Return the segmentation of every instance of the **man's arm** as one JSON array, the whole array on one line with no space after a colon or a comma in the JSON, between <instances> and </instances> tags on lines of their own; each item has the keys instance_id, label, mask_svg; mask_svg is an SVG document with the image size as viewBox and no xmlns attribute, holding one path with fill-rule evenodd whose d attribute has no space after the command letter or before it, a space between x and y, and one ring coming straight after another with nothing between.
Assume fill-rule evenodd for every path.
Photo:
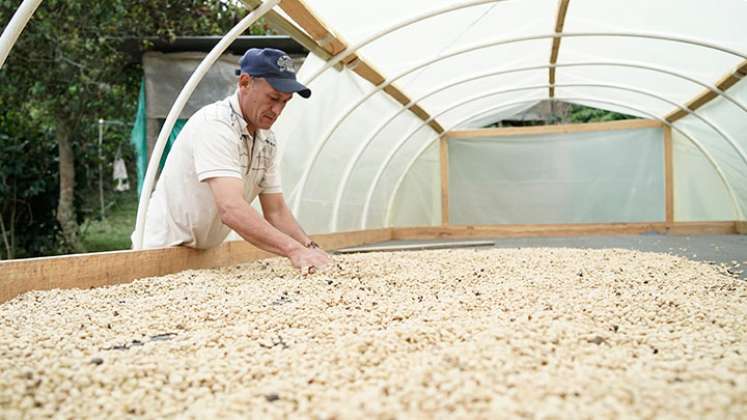
<instances>
[{"instance_id":1,"label":"man's arm","mask_svg":"<svg viewBox=\"0 0 747 420\"><path fill-rule=\"evenodd\" d=\"M261 193L259 197L265 219L273 226L301 243L305 245L311 242L311 240L302 229L288 207L285 201L282 193Z\"/></svg>"},{"instance_id":2,"label":"man's arm","mask_svg":"<svg viewBox=\"0 0 747 420\"><path fill-rule=\"evenodd\" d=\"M311 267L321 267L328 263L328 257L306 248L297 240L275 228L258 214L243 197L243 181L237 178L225 177L217 177L206 180L213 194L222 222L235 231L243 238L261 249L277 254L288 257L293 265L303 271Z\"/></svg>"}]
</instances>

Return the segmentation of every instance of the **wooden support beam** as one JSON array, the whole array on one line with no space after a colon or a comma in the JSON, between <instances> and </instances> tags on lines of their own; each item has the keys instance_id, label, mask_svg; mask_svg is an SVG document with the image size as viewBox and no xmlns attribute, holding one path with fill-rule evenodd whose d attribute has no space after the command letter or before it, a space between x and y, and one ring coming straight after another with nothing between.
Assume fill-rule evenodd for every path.
<instances>
[{"instance_id":1,"label":"wooden support beam","mask_svg":"<svg viewBox=\"0 0 747 420\"><path fill-rule=\"evenodd\" d=\"M363 78L371 83L372 85L377 86L385 82L385 77L370 65L370 64L359 58L358 63L353 70L356 73Z\"/></svg>"},{"instance_id":2,"label":"wooden support beam","mask_svg":"<svg viewBox=\"0 0 747 420\"><path fill-rule=\"evenodd\" d=\"M327 61L332 57L347 49L347 44L324 24L302 0L283 0L279 5L288 16L306 32L301 31L294 25L275 12L268 13L268 22L272 22L308 49ZM386 78L369 63L353 53L341 61L353 71L373 85L378 86L385 82ZM415 104L408 109L423 121L428 121L428 125L439 134L445 133L443 127L436 121L419 105ZM411 103L410 98L394 85L388 85L383 90L401 104L406 106ZM248 5L256 7L260 0L244 0Z\"/></svg>"},{"instance_id":3,"label":"wooden support beam","mask_svg":"<svg viewBox=\"0 0 747 420\"><path fill-rule=\"evenodd\" d=\"M348 46L343 41L330 30L325 25L311 10L302 0L283 0L279 5L280 8L315 40L319 45L333 56L345 50Z\"/></svg>"},{"instance_id":4,"label":"wooden support beam","mask_svg":"<svg viewBox=\"0 0 747 420\"><path fill-rule=\"evenodd\" d=\"M278 32L289 36L308 50L328 62L333 56L328 51L323 48L305 32L289 21L284 17L273 10L269 10L262 18L266 21L268 25ZM261 4L261 0L242 0L248 9L253 10L257 8ZM338 71L342 70L344 64L338 63L333 67Z\"/></svg>"},{"instance_id":5,"label":"wooden support beam","mask_svg":"<svg viewBox=\"0 0 747 420\"><path fill-rule=\"evenodd\" d=\"M747 75L747 60L745 60L735 69L724 76L716 83L716 87L723 92L727 90L736 84ZM691 111L695 111L704 106L719 96L718 94L709 89L707 89L686 104L686 108ZM670 113L665 119L671 123L673 123L687 116L687 112L681 109L679 109Z\"/></svg>"},{"instance_id":6,"label":"wooden support beam","mask_svg":"<svg viewBox=\"0 0 747 420\"><path fill-rule=\"evenodd\" d=\"M468 130L450 131L445 134L449 138L466 138L499 137L533 135L567 134L581 132L608 131L653 128L661 128L666 126L657 120L641 119L633 119L631 120L626 120L596 123L572 124L545 126L515 127L480 129Z\"/></svg>"},{"instance_id":7,"label":"wooden support beam","mask_svg":"<svg viewBox=\"0 0 747 420\"><path fill-rule=\"evenodd\" d=\"M423 109L419 105L415 104L415 105L410 106L409 110L424 121L429 121L428 125L432 127L437 133L441 134L445 132L442 126L436 121L431 119L430 115ZM392 84L382 89L403 106L407 106L411 103L409 97L400 91L399 88Z\"/></svg>"},{"instance_id":8,"label":"wooden support beam","mask_svg":"<svg viewBox=\"0 0 747 420\"><path fill-rule=\"evenodd\" d=\"M165 275L189 269L206 269L243 263L274 256L243 241L232 241L215 248L207 250L196 250L191 248L179 247L132 251L120 251L62 256L0 261L0 304L25 292L33 290L46 290L60 288L88 288L129 282L141 278ZM390 240L391 236L390 228L364 231L346 232L312 236L324 249L330 250Z\"/></svg>"},{"instance_id":9,"label":"wooden support beam","mask_svg":"<svg viewBox=\"0 0 747 420\"><path fill-rule=\"evenodd\" d=\"M665 221L670 224L674 222L674 195L673 184L674 180L673 169L673 156L672 133L671 127L667 126L663 130L664 148L665 188Z\"/></svg>"},{"instance_id":10,"label":"wooden support beam","mask_svg":"<svg viewBox=\"0 0 747 420\"><path fill-rule=\"evenodd\" d=\"M559 0L557 13L556 15L555 34L561 34L563 31L565 21L570 0ZM553 39L550 61L551 66L557 64L560 46L562 39L560 36L555 36ZM549 97L554 99L555 95L556 67L549 67Z\"/></svg>"},{"instance_id":11,"label":"wooden support beam","mask_svg":"<svg viewBox=\"0 0 747 420\"><path fill-rule=\"evenodd\" d=\"M737 221L736 224L736 229L738 234L747 235L747 221Z\"/></svg>"},{"instance_id":12,"label":"wooden support beam","mask_svg":"<svg viewBox=\"0 0 747 420\"><path fill-rule=\"evenodd\" d=\"M733 221L723 222L678 222L671 224L661 222L643 223L587 224L529 225L456 225L426 227L392 228L392 240L405 240L447 238L486 238L509 237L533 237L544 236L549 237L587 235L637 235L645 233L652 233L678 235L717 234L737 234L737 223Z\"/></svg>"},{"instance_id":13,"label":"wooden support beam","mask_svg":"<svg viewBox=\"0 0 747 420\"><path fill-rule=\"evenodd\" d=\"M441 201L441 221L442 225L449 225L449 192L448 183L449 185L448 176L448 145L446 137L441 137L439 142L440 170Z\"/></svg>"}]
</instances>

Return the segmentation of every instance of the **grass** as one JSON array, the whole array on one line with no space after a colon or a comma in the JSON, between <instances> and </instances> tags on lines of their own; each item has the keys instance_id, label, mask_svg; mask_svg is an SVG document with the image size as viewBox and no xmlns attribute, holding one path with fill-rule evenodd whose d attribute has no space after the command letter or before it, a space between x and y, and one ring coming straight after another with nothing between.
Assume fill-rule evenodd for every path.
<instances>
[{"instance_id":1,"label":"grass","mask_svg":"<svg viewBox=\"0 0 747 420\"><path fill-rule=\"evenodd\" d=\"M113 205L107 210L105 219L87 219L82 228L82 242L87 252L98 252L131 249L130 235L134 229L138 203L138 197L135 189L120 193L113 193L115 198Z\"/></svg>"}]
</instances>

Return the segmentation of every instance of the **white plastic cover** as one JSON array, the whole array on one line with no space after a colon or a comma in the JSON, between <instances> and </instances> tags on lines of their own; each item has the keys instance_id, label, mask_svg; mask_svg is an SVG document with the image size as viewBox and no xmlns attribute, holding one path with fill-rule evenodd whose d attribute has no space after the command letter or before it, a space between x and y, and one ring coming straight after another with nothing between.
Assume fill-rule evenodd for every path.
<instances>
[{"instance_id":1,"label":"white plastic cover","mask_svg":"<svg viewBox=\"0 0 747 420\"><path fill-rule=\"evenodd\" d=\"M174 102L191 75L207 54L190 52L165 54L156 52L146 52L143 57L146 93L146 110L148 119L165 119ZM235 74L240 57L229 54L225 54L216 61L200 83L178 118L186 119L202 107L216 101L221 100L232 93L236 88L237 78Z\"/></svg>"},{"instance_id":2,"label":"white plastic cover","mask_svg":"<svg viewBox=\"0 0 747 420\"><path fill-rule=\"evenodd\" d=\"M636 222L664 221L664 194L663 139L661 129L641 129L635 130L471 139L449 139L449 221L455 224L498 224L509 223L530 224Z\"/></svg>"},{"instance_id":3,"label":"white plastic cover","mask_svg":"<svg viewBox=\"0 0 747 420\"><path fill-rule=\"evenodd\" d=\"M520 108L549 97L548 71L558 4L557 0L456 1L436 0L345 2L334 0L305 0L306 4L337 34L351 46L372 40L356 52L422 107L444 127L480 127L500 119L507 103ZM385 94L376 93L350 113L352 107L375 88L347 68L340 72L330 69L309 83L314 94L310 100L292 100L275 128L285 149L283 173L284 188L303 225L313 233L383 226L390 198L396 193L390 216L392 224L439 224L440 194L434 193L433 148L411 164L437 134L427 126L410 135L422 122L410 112L404 112L371 139L377 128L403 107ZM600 107L596 100L624 104L600 106L633 115L663 118L702 92L703 84L712 85L743 61L747 52L747 1L725 0L713 4L695 0L624 1L570 0L558 59L556 96ZM625 181L607 173L598 197L631 197L617 208L588 205L584 208L558 201L553 211L505 211L504 202L490 201L473 213L454 210L452 223L532 223L663 220L663 192L652 174L662 174L662 160L651 157L635 167L636 174L645 174L648 189L642 193L639 179ZM683 136L675 136L675 220L717 220L742 218L713 165ZM504 148L531 162L546 151L533 145L548 141L560 150L574 150L573 159L588 159L596 169L611 168L644 152L654 157L654 149L640 149L653 134L638 135L634 140L616 142L600 135L578 147L576 138L537 138L534 142L495 146L458 145L449 160L458 168L468 164L460 160L490 149L493 165L484 165L478 179L495 179ZM747 207L747 164L726 139L696 117L688 117L675 123L711 154L733 190L739 207ZM743 150L747 149L747 113L727 101L720 99L697 111ZM562 180L600 172L579 174L548 158L545 170ZM530 181L535 174L517 162L503 162L515 165L516 171L507 173L517 185ZM300 80L309 80L324 63L312 56L299 72ZM452 198L468 192L459 188L482 188L477 180L451 185ZM744 81L728 91L742 104L747 105ZM397 24L429 13L433 15L397 30ZM379 179L374 179L393 149L397 149ZM346 179L346 165L355 159L356 164ZM339 208L335 211L338 193L342 190ZM660 147L661 141L651 141L650 147ZM438 10L455 9L440 15ZM371 183L378 185L370 195Z\"/></svg>"}]
</instances>

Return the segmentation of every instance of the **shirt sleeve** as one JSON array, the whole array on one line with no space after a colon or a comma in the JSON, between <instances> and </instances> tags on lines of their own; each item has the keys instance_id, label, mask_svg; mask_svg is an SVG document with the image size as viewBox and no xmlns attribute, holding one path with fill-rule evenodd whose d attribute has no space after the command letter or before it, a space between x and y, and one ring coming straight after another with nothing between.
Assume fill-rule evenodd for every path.
<instances>
[{"instance_id":1,"label":"shirt sleeve","mask_svg":"<svg viewBox=\"0 0 747 420\"><path fill-rule=\"evenodd\" d=\"M262 193L282 193L280 171L280 155L277 149L273 155L270 166L267 169L259 185Z\"/></svg>"},{"instance_id":2,"label":"shirt sleeve","mask_svg":"<svg viewBox=\"0 0 747 420\"><path fill-rule=\"evenodd\" d=\"M242 145L241 139L229 125L217 120L206 120L193 138L193 147L195 171L200 182L217 177L225 177L242 178L241 153L247 154Z\"/></svg>"}]
</instances>

